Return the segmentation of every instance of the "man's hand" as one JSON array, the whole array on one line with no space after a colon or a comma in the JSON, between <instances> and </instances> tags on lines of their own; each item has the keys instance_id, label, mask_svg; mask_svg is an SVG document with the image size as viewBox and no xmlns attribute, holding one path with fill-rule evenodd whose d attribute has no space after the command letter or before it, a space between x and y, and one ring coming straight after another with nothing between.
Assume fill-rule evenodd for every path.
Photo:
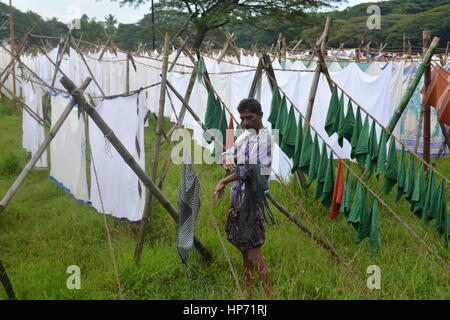
<instances>
[{"instance_id":1,"label":"man's hand","mask_svg":"<svg viewBox=\"0 0 450 320\"><path fill-rule=\"evenodd\" d=\"M226 170L231 171L235 169L236 167L236 163L235 165L236 159L238 157L234 156L226 156L224 161L223 166Z\"/></svg>"},{"instance_id":2,"label":"man's hand","mask_svg":"<svg viewBox=\"0 0 450 320\"><path fill-rule=\"evenodd\" d=\"M216 202L222 197L225 189L225 182L224 184L221 180L218 185L214 188L213 197L213 201Z\"/></svg>"}]
</instances>

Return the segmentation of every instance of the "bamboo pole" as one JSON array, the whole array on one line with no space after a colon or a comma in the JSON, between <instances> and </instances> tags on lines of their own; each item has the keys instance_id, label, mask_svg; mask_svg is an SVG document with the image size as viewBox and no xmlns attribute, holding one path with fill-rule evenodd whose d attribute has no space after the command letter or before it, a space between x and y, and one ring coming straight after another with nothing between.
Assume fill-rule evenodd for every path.
<instances>
[{"instance_id":1,"label":"bamboo pole","mask_svg":"<svg viewBox=\"0 0 450 320\"><path fill-rule=\"evenodd\" d=\"M429 63L436 48L439 42L439 37L434 37L432 42L423 59L416 73L412 78L410 84L407 89L400 103L390 121L387 128L392 133L394 129L407 105L417 86L425 70L425 66ZM387 135L387 141L390 137L390 135Z\"/></svg>"},{"instance_id":2,"label":"bamboo pole","mask_svg":"<svg viewBox=\"0 0 450 320\"><path fill-rule=\"evenodd\" d=\"M426 163L430 164L430 143L431 131L430 127L431 117L431 111L429 106L423 103L423 100L422 105L424 117L423 136L423 157ZM430 84L431 76L431 67L428 62L425 67L424 80L424 89L423 98L425 98L428 88ZM425 30L423 33L423 53L425 54L429 47L431 40L431 31Z\"/></svg>"},{"instance_id":3,"label":"bamboo pole","mask_svg":"<svg viewBox=\"0 0 450 320\"><path fill-rule=\"evenodd\" d=\"M14 27L13 12L12 0L9 0L9 13L10 33L10 42L11 50L13 54L13 56L16 54L15 43ZM16 80L15 63L13 62L12 70L13 84L13 112L17 111L16 110Z\"/></svg>"},{"instance_id":4,"label":"bamboo pole","mask_svg":"<svg viewBox=\"0 0 450 320\"><path fill-rule=\"evenodd\" d=\"M59 68L62 61L65 53L69 44L71 36L70 33L69 34L68 38L64 41L64 45L65 46L61 46L62 43L60 43L56 63L54 74L52 79L51 86L54 87L58 73Z\"/></svg>"},{"instance_id":5,"label":"bamboo pole","mask_svg":"<svg viewBox=\"0 0 450 320\"><path fill-rule=\"evenodd\" d=\"M73 97L78 106L81 110L85 111L98 127L127 164L150 191L154 194L156 198L176 222L178 222L178 212L161 190L156 185L154 182L145 172L134 159L115 134L94 108L86 102L81 90L77 88L71 80L64 76L60 81L62 85L66 88ZM195 236L194 241L194 246L207 261L213 259L210 253Z\"/></svg>"},{"instance_id":6,"label":"bamboo pole","mask_svg":"<svg viewBox=\"0 0 450 320\"><path fill-rule=\"evenodd\" d=\"M158 185L161 190L163 184L168 172L170 165L170 156L175 145L177 141L170 141L169 147L167 152L167 156L164 163L163 168ZM192 73L190 79L185 95L184 99L188 104L190 99L197 75L197 68L194 68ZM170 138L173 132L177 129L181 127L186 113L186 106L182 105L179 116L178 115L177 123L173 126L169 132L168 137ZM169 97L170 99L170 94Z\"/></svg>"},{"instance_id":7,"label":"bamboo pole","mask_svg":"<svg viewBox=\"0 0 450 320\"><path fill-rule=\"evenodd\" d=\"M51 130L43 142L39 147L36 153L27 164L17 178L6 194L3 198L0 203L0 213L6 208L11 199L16 193L25 180L28 175L32 170L50 143L56 135L59 130L70 113L74 105L74 100L71 100L64 110L60 117ZM92 79L88 77L83 83L80 88L82 90L86 89L90 83Z\"/></svg>"},{"instance_id":8,"label":"bamboo pole","mask_svg":"<svg viewBox=\"0 0 450 320\"><path fill-rule=\"evenodd\" d=\"M322 65L319 61L317 64L309 95L307 108L304 126L303 131L305 132L310 123L312 115L315 98L322 69ZM319 40L316 44L315 53L320 56L319 52L323 54L326 49L326 42L328 38L328 34L331 26L332 21L332 17L327 17L324 32Z\"/></svg>"},{"instance_id":9,"label":"bamboo pole","mask_svg":"<svg viewBox=\"0 0 450 320\"><path fill-rule=\"evenodd\" d=\"M156 180L158 166L161 143L161 139L163 123L165 99L167 90L166 87L168 65L169 47L171 42L168 33L166 33L165 37L163 61L161 79L158 116L156 127L156 131L155 142L153 152L151 175L152 180ZM139 265L141 253L142 253L145 230L150 219L151 215L153 195L151 191L148 196L140 226L134 258L136 265Z\"/></svg>"},{"instance_id":10,"label":"bamboo pole","mask_svg":"<svg viewBox=\"0 0 450 320\"><path fill-rule=\"evenodd\" d=\"M10 301L11 300L16 300L16 298L12 285L5 268L4 268L3 264L0 259L0 281L5 289L5 291Z\"/></svg>"}]
</instances>

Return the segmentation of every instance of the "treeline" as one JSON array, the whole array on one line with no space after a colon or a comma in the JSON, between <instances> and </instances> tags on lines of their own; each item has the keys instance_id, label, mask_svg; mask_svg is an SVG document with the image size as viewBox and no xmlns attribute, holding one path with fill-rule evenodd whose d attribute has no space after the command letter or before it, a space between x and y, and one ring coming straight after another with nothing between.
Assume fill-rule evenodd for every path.
<instances>
[{"instance_id":1,"label":"treeline","mask_svg":"<svg viewBox=\"0 0 450 320\"><path fill-rule=\"evenodd\" d=\"M393 0L360 4L341 11L321 12L307 12L294 23L277 17L255 18L250 22L242 23L238 20L232 20L222 28L208 32L202 47L220 48L226 39L223 31L227 30L236 34L237 38L236 43L240 48L262 48L269 47L276 42L279 32L283 34L289 46L293 46L298 40L303 39L302 48L310 48L322 32L326 15L332 16L334 20L329 39L329 47L358 47L362 40L366 43L371 40L372 48L382 43L398 47L402 46L404 37L415 47L422 47L422 31L426 29L432 30L432 35L441 37L440 47L445 47L450 38L450 5L448 0L423 1L419 0ZM157 48L162 46L165 32L176 33L188 17L187 13L172 9L159 8L157 3L155 9L155 22L153 30L151 15L147 14L135 24L118 24L113 15L107 15L102 22L84 15L81 20L81 29L73 32L74 36L90 42L105 42L109 34L120 49L127 50L136 49L140 43L151 49L153 45L153 36ZM14 8L15 31L17 40L21 38L30 27L35 26L33 33L51 36L65 35L68 31L67 26L55 19L45 20L39 15L30 11L24 13ZM381 29L369 30L366 24L368 18L367 7L372 4L378 5L381 10ZM4 23L8 18L8 7L0 2L0 31L0 40L9 41L9 25ZM195 34L195 26L190 25L182 37L188 37L191 45ZM31 39L31 45L38 46L43 44L39 39ZM56 39L51 43L56 44Z\"/></svg>"}]
</instances>

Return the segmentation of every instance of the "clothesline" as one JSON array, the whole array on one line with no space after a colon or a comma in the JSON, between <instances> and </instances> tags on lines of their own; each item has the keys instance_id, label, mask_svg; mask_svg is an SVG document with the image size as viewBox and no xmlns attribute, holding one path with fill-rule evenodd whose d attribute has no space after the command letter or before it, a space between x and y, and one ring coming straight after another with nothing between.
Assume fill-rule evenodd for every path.
<instances>
[{"instance_id":1,"label":"clothesline","mask_svg":"<svg viewBox=\"0 0 450 320\"><path fill-rule=\"evenodd\" d=\"M440 262L450 270L450 266L428 245L428 244L424 242L400 216L388 205L381 199L381 197L366 184L361 177L356 174L345 161L342 161L343 165L348 169L351 174L357 178L364 187L385 207L411 234L415 237L432 253L433 253ZM336 159L343 160L333 149L318 132L310 123L309 126L325 144L336 157ZM300 116L304 119L306 119L294 103L289 99L281 88L276 84L278 88L290 102L292 106L296 109Z\"/></svg>"},{"instance_id":2,"label":"clothesline","mask_svg":"<svg viewBox=\"0 0 450 320\"><path fill-rule=\"evenodd\" d=\"M445 176L436 170L433 166L429 164L422 158L416 153L408 147L396 137L386 128L374 117L369 113L357 102L347 93L330 77L329 80L347 96L349 100L353 101L359 108L363 111L389 135L393 137L397 141L408 151L411 153L423 163L432 170L439 176L448 183L450 182ZM291 104L291 105L295 106L294 104L281 88L277 84L277 86ZM276 83L275 79L272 78L270 74L266 73L268 77L272 79ZM297 107L294 108L297 110L301 115L301 113Z\"/></svg>"}]
</instances>

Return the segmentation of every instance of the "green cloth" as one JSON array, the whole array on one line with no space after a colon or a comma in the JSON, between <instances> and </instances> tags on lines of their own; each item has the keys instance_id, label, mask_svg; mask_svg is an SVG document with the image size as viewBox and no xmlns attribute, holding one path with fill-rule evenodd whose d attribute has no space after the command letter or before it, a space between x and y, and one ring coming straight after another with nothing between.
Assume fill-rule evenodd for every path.
<instances>
[{"instance_id":1,"label":"green cloth","mask_svg":"<svg viewBox=\"0 0 450 320\"><path fill-rule=\"evenodd\" d=\"M372 253L376 253L376 252L380 247L381 246L380 241L380 232L379 211L379 207L377 199L375 199L374 202L372 209L371 217L370 234L370 246Z\"/></svg>"},{"instance_id":2,"label":"green cloth","mask_svg":"<svg viewBox=\"0 0 450 320\"><path fill-rule=\"evenodd\" d=\"M398 171L397 156L395 146L395 141L392 137L390 141L388 160L387 158L387 160L386 171L384 177L384 181L383 190L385 194L389 194L392 188L397 182Z\"/></svg>"},{"instance_id":3,"label":"green cloth","mask_svg":"<svg viewBox=\"0 0 450 320\"><path fill-rule=\"evenodd\" d=\"M447 213L447 209L445 191L445 182L446 181L442 180L438 187L436 203L436 211L435 218L436 216L435 225L436 231L441 235L445 233L444 238L445 236L445 242L448 247L450 232L450 228L449 217Z\"/></svg>"},{"instance_id":4,"label":"green cloth","mask_svg":"<svg viewBox=\"0 0 450 320\"><path fill-rule=\"evenodd\" d=\"M322 196L324 183L325 181L326 171L328 163L328 157L327 152L326 145L323 141L322 143L322 147L320 160L318 169L317 174L317 182L315 192L315 199L319 199Z\"/></svg>"},{"instance_id":5,"label":"green cloth","mask_svg":"<svg viewBox=\"0 0 450 320\"><path fill-rule=\"evenodd\" d=\"M214 94L210 89L208 93L207 106L205 116L204 125L205 123L206 128L210 129L217 128L217 120L218 122L216 108L217 108L216 101ZM205 132L203 136L208 143L211 143L212 140L210 136Z\"/></svg>"},{"instance_id":6,"label":"green cloth","mask_svg":"<svg viewBox=\"0 0 450 320\"><path fill-rule=\"evenodd\" d=\"M309 173L310 162L313 145L310 128L309 124L306 129L306 131L303 137L302 145L299 163L298 168L303 172L306 174L310 174Z\"/></svg>"},{"instance_id":7,"label":"green cloth","mask_svg":"<svg viewBox=\"0 0 450 320\"><path fill-rule=\"evenodd\" d=\"M366 165L365 164L365 160L369 150L369 125L368 118L370 118L366 115L365 121L360 133L354 154L356 161L362 166Z\"/></svg>"},{"instance_id":8,"label":"green cloth","mask_svg":"<svg viewBox=\"0 0 450 320\"><path fill-rule=\"evenodd\" d=\"M355 122L352 133L351 142L350 140L351 148L351 158L355 158L355 154L354 153L356 149L360 134L362 127L362 121L360 108L358 106L355 118Z\"/></svg>"},{"instance_id":9,"label":"green cloth","mask_svg":"<svg viewBox=\"0 0 450 320\"><path fill-rule=\"evenodd\" d=\"M383 129L380 136L380 140L378 148L378 153L376 171L376 175L377 179L378 179L381 173L385 172L386 162L386 154L387 156L386 147L386 133Z\"/></svg>"},{"instance_id":10,"label":"green cloth","mask_svg":"<svg viewBox=\"0 0 450 320\"><path fill-rule=\"evenodd\" d=\"M377 138L376 136L375 121L372 121L372 124L369 137L368 144L368 151L365 162L367 169L366 177L370 177L373 171L377 164L378 151Z\"/></svg>"},{"instance_id":11,"label":"green cloth","mask_svg":"<svg viewBox=\"0 0 450 320\"><path fill-rule=\"evenodd\" d=\"M425 223L430 221L434 219L435 215L437 196L437 192L434 179L435 181L434 171L430 170L429 177L427 189L424 205L422 212L422 218Z\"/></svg>"},{"instance_id":12,"label":"green cloth","mask_svg":"<svg viewBox=\"0 0 450 320\"><path fill-rule=\"evenodd\" d=\"M333 161L333 156L332 152L330 152L330 156L327 167L326 172L322 194L322 203L325 207L330 208L331 208L333 195L335 179L335 173Z\"/></svg>"},{"instance_id":13,"label":"green cloth","mask_svg":"<svg viewBox=\"0 0 450 320\"><path fill-rule=\"evenodd\" d=\"M226 135L228 127L228 125L226 115L225 108L220 108L221 110L221 114L218 126L218 128L222 135L222 140L221 142L224 147L225 147L226 141ZM219 103L220 105L220 102Z\"/></svg>"},{"instance_id":14,"label":"green cloth","mask_svg":"<svg viewBox=\"0 0 450 320\"><path fill-rule=\"evenodd\" d=\"M401 150L400 160L398 168L397 183L397 189L396 202L400 199L404 192L405 185L406 179L406 174L405 153L405 149L403 145L402 147L402 152Z\"/></svg>"},{"instance_id":15,"label":"green cloth","mask_svg":"<svg viewBox=\"0 0 450 320\"><path fill-rule=\"evenodd\" d=\"M332 90L332 95L330 101L327 115L325 123L325 130L329 136L332 136L339 122L337 118L339 114L339 99L338 95L337 88L335 85Z\"/></svg>"},{"instance_id":16,"label":"green cloth","mask_svg":"<svg viewBox=\"0 0 450 320\"><path fill-rule=\"evenodd\" d=\"M346 179L343 195L340 208L340 212L343 213L347 215L350 213L351 205L351 192L352 188L351 175L349 170L347 170Z\"/></svg>"},{"instance_id":17,"label":"green cloth","mask_svg":"<svg viewBox=\"0 0 450 320\"><path fill-rule=\"evenodd\" d=\"M364 187L363 193L362 210L361 208L360 222L358 227L358 231L357 238L356 242L359 243L365 238L370 236L371 226L371 211L369 207L369 202L368 193L366 189Z\"/></svg>"},{"instance_id":18,"label":"green cloth","mask_svg":"<svg viewBox=\"0 0 450 320\"><path fill-rule=\"evenodd\" d=\"M291 159L293 159L295 150L296 143L297 129L297 125L295 115L294 106L291 105L291 106L285 128L283 132L284 137L281 144L281 148L284 153Z\"/></svg>"},{"instance_id":19,"label":"green cloth","mask_svg":"<svg viewBox=\"0 0 450 320\"><path fill-rule=\"evenodd\" d=\"M354 130L355 122L355 118L352 105L351 100L348 101L347 113L344 120L340 122L339 126L338 135L339 137L343 137L349 142L351 142L353 130ZM343 113L343 109L342 107L342 111Z\"/></svg>"},{"instance_id":20,"label":"green cloth","mask_svg":"<svg viewBox=\"0 0 450 320\"><path fill-rule=\"evenodd\" d=\"M277 87L275 86L274 85L272 92L272 97L270 113L268 118L268 122L271 123L271 129L275 129L278 116L280 109L280 100L281 100L279 92Z\"/></svg>"},{"instance_id":21,"label":"green cloth","mask_svg":"<svg viewBox=\"0 0 450 320\"><path fill-rule=\"evenodd\" d=\"M298 122L296 135L293 162L293 167L290 173L294 173L299 167L301 152L303 137L303 129L302 118L300 114Z\"/></svg>"},{"instance_id":22,"label":"green cloth","mask_svg":"<svg viewBox=\"0 0 450 320\"><path fill-rule=\"evenodd\" d=\"M320 150L319 146L317 132L314 137L314 144L313 144L311 157L309 169L309 178L308 183L310 184L316 179L318 171L318 167L317 165L320 161Z\"/></svg>"},{"instance_id":23,"label":"green cloth","mask_svg":"<svg viewBox=\"0 0 450 320\"><path fill-rule=\"evenodd\" d=\"M424 183L424 165L422 162L419 170L420 171L418 171L416 180L413 193L411 198L412 206L412 210L416 215L417 217L421 218L422 216L422 212L424 205L425 196Z\"/></svg>"},{"instance_id":24,"label":"green cloth","mask_svg":"<svg viewBox=\"0 0 450 320\"><path fill-rule=\"evenodd\" d=\"M356 181L355 193L350 211L349 215L347 217L347 222L349 222L357 231L358 229L361 217L361 211L364 207L363 202L363 194L362 187L358 179Z\"/></svg>"},{"instance_id":25,"label":"green cloth","mask_svg":"<svg viewBox=\"0 0 450 320\"><path fill-rule=\"evenodd\" d=\"M405 184L403 192L404 196L406 200L411 201L412 195L414 190L414 186L415 162L415 156L411 153L409 158L409 162L407 175L405 180Z\"/></svg>"},{"instance_id":26,"label":"green cloth","mask_svg":"<svg viewBox=\"0 0 450 320\"><path fill-rule=\"evenodd\" d=\"M275 126L276 127L274 128L279 130L279 143L280 147L282 145L283 135L286 127L286 123L288 119L288 114L287 107L286 98L287 97L283 96L280 108Z\"/></svg>"},{"instance_id":27,"label":"green cloth","mask_svg":"<svg viewBox=\"0 0 450 320\"><path fill-rule=\"evenodd\" d=\"M343 135L339 135L340 129L341 128L344 126L345 117L344 112L344 99L343 92L341 92L341 96L339 100L338 118L336 119L335 126L335 130L334 130L338 135L338 145L339 143L340 147L343 147L343 139L344 139Z\"/></svg>"}]
</instances>

